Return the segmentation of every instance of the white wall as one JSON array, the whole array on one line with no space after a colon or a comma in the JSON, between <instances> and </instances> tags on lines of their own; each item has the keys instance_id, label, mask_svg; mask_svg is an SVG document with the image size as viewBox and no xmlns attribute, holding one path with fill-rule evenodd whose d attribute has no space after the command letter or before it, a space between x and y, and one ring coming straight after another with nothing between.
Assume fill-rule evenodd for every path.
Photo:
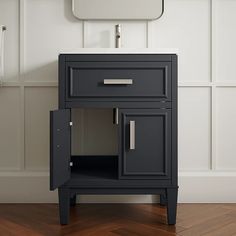
<instances>
[{"instance_id":1,"label":"white wall","mask_svg":"<svg viewBox=\"0 0 236 236\"><path fill-rule=\"evenodd\" d=\"M142 21L128 22L80 21L74 18L71 12L71 0L0 0L0 24L7 25L6 40L6 74L4 86L0 88L0 202L52 202L57 201L57 192L49 192L48 164L49 160L49 110L57 108L57 56L60 51L85 47L114 47L114 24L122 23L123 47L149 48L179 48L179 202L236 202L236 190L235 186L236 178L236 80L235 61L236 49L236 0L165 0L165 13L161 19L151 22ZM96 139L96 134L89 133L91 125L99 131L100 126L93 119L95 110L79 110L75 114L81 121L79 140L81 141L74 151L83 153L94 152L112 152L116 149L114 135L109 149L101 145L93 145L89 140ZM148 196L82 196L80 202L148 202L155 201L156 197ZM100 120L105 122L110 117L110 112L105 110L99 113ZM106 132L103 139L107 141L112 133ZM104 122L103 127L110 128Z\"/></svg>"}]
</instances>

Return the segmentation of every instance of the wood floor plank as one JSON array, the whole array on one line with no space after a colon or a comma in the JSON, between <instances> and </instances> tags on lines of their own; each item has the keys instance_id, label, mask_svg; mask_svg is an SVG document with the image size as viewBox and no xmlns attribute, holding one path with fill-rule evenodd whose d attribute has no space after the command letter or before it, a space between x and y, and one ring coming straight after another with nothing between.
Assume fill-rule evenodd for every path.
<instances>
[{"instance_id":1,"label":"wood floor plank","mask_svg":"<svg viewBox=\"0 0 236 236\"><path fill-rule=\"evenodd\" d=\"M96 227L93 227L89 228L79 231L79 235L82 236L100 236L98 235L105 236L103 235L112 236L116 236L118 235L111 231L118 229L119 227L120 229L120 225L116 223L110 223L108 224L96 225ZM78 232L75 232L68 234L68 236L77 236L78 234Z\"/></svg>"},{"instance_id":2,"label":"wood floor plank","mask_svg":"<svg viewBox=\"0 0 236 236\"><path fill-rule=\"evenodd\" d=\"M178 212L177 213L178 219L182 221L182 218L185 222L187 218L188 219L190 219L199 218L203 216L201 215L208 215L209 210L210 211L213 211L219 208L219 205L215 204L198 204L198 206L196 209L196 204L182 204L181 207L178 208Z\"/></svg>"},{"instance_id":3,"label":"wood floor plank","mask_svg":"<svg viewBox=\"0 0 236 236\"><path fill-rule=\"evenodd\" d=\"M219 204L224 208L229 209L235 211L236 211L236 204L230 203L228 204Z\"/></svg>"},{"instance_id":4,"label":"wood floor plank","mask_svg":"<svg viewBox=\"0 0 236 236\"><path fill-rule=\"evenodd\" d=\"M43 234L38 233L33 230L30 229L30 228L17 224L14 223L7 220L1 218L0 221L0 235L5 235L3 236L12 235L10 236L16 235L33 236L43 236Z\"/></svg>"},{"instance_id":5,"label":"wood floor plank","mask_svg":"<svg viewBox=\"0 0 236 236\"><path fill-rule=\"evenodd\" d=\"M232 236L236 234L236 223L232 223L228 224L214 231L210 232L206 234L203 235L206 236Z\"/></svg>"},{"instance_id":6,"label":"wood floor plank","mask_svg":"<svg viewBox=\"0 0 236 236\"><path fill-rule=\"evenodd\" d=\"M221 206L217 207L213 206L215 207L209 208L206 210L208 211L204 210L200 211L197 209L194 210L195 214L193 213L191 213L191 215L187 217L180 222L179 221L179 225L185 228L189 228L194 226L195 225L202 223L203 223L208 220L214 217L220 216L219 217L224 215L230 212L230 209L226 209L219 207Z\"/></svg>"},{"instance_id":7,"label":"wood floor plank","mask_svg":"<svg viewBox=\"0 0 236 236\"><path fill-rule=\"evenodd\" d=\"M122 236L129 235L143 235L158 236L156 235L163 236L172 236L176 234L173 232L169 232L156 227L151 227L153 226L138 223L129 220L129 221L126 220L125 224L117 230L115 230L111 231Z\"/></svg>"},{"instance_id":8,"label":"wood floor plank","mask_svg":"<svg viewBox=\"0 0 236 236\"><path fill-rule=\"evenodd\" d=\"M203 235L209 232L214 231L223 227L228 224L233 223L233 219L230 217L226 215L222 215L224 216L215 217L204 222L196 225L180 233L179 235L184 236L201 235Z\"/></svg>"},{"instance_id":9,"label":"wood floor plank","mask_svg":"<svg viewBox=\"0 0 236 236\"><path fill-rule=\"evenodd\" d=\"M207 236L223 236L236 235L236 204L178 204L177 224L173 226L166 225L166 208L157 204L79 204L70 210L70 224L62 227L59 223L58 204L0 204L0 236L61 236L65 235L70 236L159 236L170 236L174 235L185 236L198 236L202 235Z\"/></svg>"}]
</instances>

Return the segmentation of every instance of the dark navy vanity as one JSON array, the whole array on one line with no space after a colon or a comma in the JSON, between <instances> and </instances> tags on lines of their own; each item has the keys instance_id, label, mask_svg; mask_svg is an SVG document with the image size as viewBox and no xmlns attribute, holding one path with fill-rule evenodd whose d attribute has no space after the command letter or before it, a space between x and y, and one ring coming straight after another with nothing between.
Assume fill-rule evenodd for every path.
<instances>
[{"instance_id":1,"label":"dark navy vanity","mask_svg":"<svg viewBox=\"0 0 236 236\"><path fill-rule=\"evenodd\" d=\"M89 194L153 194L160 195L160 203L167 206L168 224L176 224L177 193L178 189L177 174L177 54L156 54L60 54L59 59L59 109L50 113L50 190L59 189L59 198L60 220L61 224L69 224L69 218L70 206L75 205L76 195ZM114 110L114 125L118 125L118 154L113 156L71 156L71 130L73 126L71 118L71 111L76 108L109 108Z\"/></svg>"}]
</instances>

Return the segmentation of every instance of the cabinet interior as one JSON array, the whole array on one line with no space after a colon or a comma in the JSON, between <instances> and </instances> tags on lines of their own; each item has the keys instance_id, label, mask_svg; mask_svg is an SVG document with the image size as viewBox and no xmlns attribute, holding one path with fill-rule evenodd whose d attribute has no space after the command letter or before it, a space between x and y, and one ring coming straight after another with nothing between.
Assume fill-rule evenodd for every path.
<instances>
[{"instance_id":1,"label":"cabinet interior","mask_svg":"<svg viewBox=\"0 0 236 236\"><path fill-rule=\"evenodd\" d=\"M71 159L73 163L73 167L71 168L71 172L72 178L87 179L117 179L118 177L118 155L114 156L101 156L96 155L92 156L72 156Z\"/></svg>"},{"instance_id":2,"label":"cabinet interior","mask_svg":"<svg viewBox=\"0 0 236 236\"><path fill-rule=\"evenodd\" d=\"M73 124L71 131L71 161L73 162L73 166L71 170L72 177L83 179L97 178L106 179L118 179L118 125L113 122L114 118L113 109L97 109L87 108L83 109L71 109L71 116Z\"/></svg>"}]
</instances>

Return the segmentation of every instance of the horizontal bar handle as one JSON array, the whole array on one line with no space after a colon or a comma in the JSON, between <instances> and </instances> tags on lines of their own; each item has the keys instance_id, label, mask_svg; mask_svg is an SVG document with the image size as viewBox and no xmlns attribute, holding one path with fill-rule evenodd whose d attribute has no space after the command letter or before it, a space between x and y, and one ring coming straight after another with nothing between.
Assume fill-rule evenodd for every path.
<instances>
[{"instance_id":1,"label":"horizontal bar handle","mask_svg":"<svg viewBox=\"0 0 236 236\"><path fill-rule=\"evenodd\" d=\"M130 120L130 150L135 150L135 121L134 120Z\"/></svg>"},{"instance_id":2,"label":"horizontal bar handle","mask_svg":"<svg viewBox=\"0 0 236 236\"><path fill-rule=\"evenodd\" d=\"M133 79L104 79L104 84L109 85L128 85L133 84Z\"/></svg>"}]
</instances>

